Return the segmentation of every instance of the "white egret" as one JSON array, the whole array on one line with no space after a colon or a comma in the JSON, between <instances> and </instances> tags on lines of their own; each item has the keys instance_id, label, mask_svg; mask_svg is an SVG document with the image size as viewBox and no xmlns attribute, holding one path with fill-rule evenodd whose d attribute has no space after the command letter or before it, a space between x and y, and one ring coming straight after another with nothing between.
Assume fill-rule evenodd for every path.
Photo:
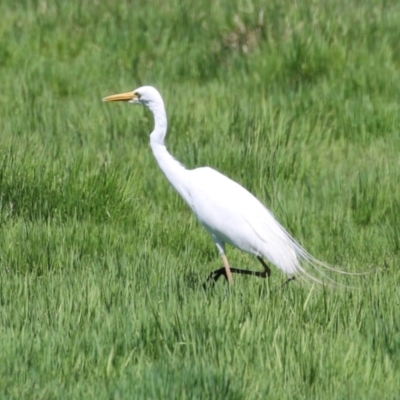
<instances>
[{"instance_id":1,"label":"white egret","mask_svg":"<svg viewBox=\"0 0 400 400\"><path fill-rule=\"evenodd\" d=\"M222 258L224 267L210 274L210 278L217 280L221 275L225 275L229 283L233 282L232 273L252 274L261 277L267 277L272 272L262 258L265 258L293 279L295 274L321 282L317 277L307 271L304 265L308 265L324 275L320 268L332 269L327 265L321 262L312 256L292 238L290 234L284 229L269 210L253 195L239 184L217 171L209 167L204 167L188 170L168 152L165 142L167 131L167 116L163 100L160 94L153 86L143 86L133 91L104 97L103 101L107 102L118 101L123 101L135 104L142 104L150 109L154 117L154 129L150 135L150 143L154 156L163 172L170 183L194 212L199 220L211 235ZM264 272L253 272L246 270L231 268L226 256L225 247L227 243L241 250L256 256L264 268Z\"/></svg>"}]
</instances>

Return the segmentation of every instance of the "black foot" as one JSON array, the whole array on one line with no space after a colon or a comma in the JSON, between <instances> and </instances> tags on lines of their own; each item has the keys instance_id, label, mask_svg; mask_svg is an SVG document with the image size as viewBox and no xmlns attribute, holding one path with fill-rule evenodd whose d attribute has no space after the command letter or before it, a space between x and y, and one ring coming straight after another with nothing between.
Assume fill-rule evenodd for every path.
<instances>
[{"instance_id":1,"label":"black foot","mask_svg":"<svg viewBox=\"0 0 400 400\"><path fill-rule=\"evenodd\" d=\"M223 267L219 269L211 272L206 280L203 284L203 289L206 289L211 286L214 286L218 279L223 275L227 281L227 277L225 267Z\"/></svg>"},{"instance_id":2,"label":"black foot","mask_svg":"<svg viewBox=\"0 0 400 400\"><path fill-rule=\"evenodd\" d=\"M293 276L289 278L279 287L281 288L285 286L290 282L295 280L295 276Z\"/></svg>"},{"instance_id":3,"label":"black foot","mask_svg":"<svg viewBox=\"0 0 400 400\"><path fill-rule=\"evenodd\" d=\"M227 281L227 277L225 267L223 267L219 269L211 272L203 285L204 290L205 289L210 286L213 286L221 276L224 276ZM265 278L269 277L270 273L269 269L262 272L245 270L241 269L233 268L231 267L230 269L232 273L236 273L238 274L256 276L256 277Z\"/></svg>"}]
</instances>

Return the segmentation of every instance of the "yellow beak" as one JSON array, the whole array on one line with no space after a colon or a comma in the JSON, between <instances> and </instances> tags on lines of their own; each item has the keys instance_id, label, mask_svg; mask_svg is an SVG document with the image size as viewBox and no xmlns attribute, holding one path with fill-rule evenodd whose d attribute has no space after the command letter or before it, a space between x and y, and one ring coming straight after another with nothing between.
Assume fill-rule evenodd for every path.
<instances>
[{"instance_id":1,"label":"yellow beak","mask_svg":"<svg viewBox=\"0 0 400 400\"><path fill-rule=\"evenodd\" d=\"M137 96L132 90L132 92L128 92L119 94L111 95L103 98L104 103L105 102L122 101L129 101L138 97Z\"/></svg>"}]
</instances>

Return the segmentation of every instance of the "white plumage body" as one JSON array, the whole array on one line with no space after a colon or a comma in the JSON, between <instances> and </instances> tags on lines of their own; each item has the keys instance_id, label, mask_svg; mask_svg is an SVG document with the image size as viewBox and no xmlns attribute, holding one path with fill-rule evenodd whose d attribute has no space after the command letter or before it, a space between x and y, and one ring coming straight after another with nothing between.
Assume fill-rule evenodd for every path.
<instances>
[{"instance_id":1,"label":"white plumage body","mask_svg":"<svg viewBox=\"0 0 400 400\"><path fill-rule=\"evenodd\" d=\"M288 238L287 234L268 209L253 195L239 184L212 168L205 167L189 171L190 205L199 220L212 235L216 243L222 246L227 243L253 255L265 257L275 265L279 266L286 274L296 274L298 264L292 241Z\"/></svg>"},{"instance_id":2,"label":"white plumage body","mask_svg":"<svg viewBox=\"0 0 400 400\"><path fill-rule=\"evenodd\" d=\"M135 104L142 104L148 107L153 113L155 122L154 129L150 135L150 144L155 158L164 174L171 184L191 208L200 221L212 236L223 260L227 278L232 283L232 277L229 264L225 254L225 243L229 244L258 257L269 275L269 268L262 260L263 256L285 273L291 275L298 273L315 281L321 282L303 268L302 263L307 265L325 276L321 269L333 269L312 256L292 238L290 234L283 228L268 209L253 195L239 184L214 169L207 167L188 170L177 161L168 151L165 144L165 139L167 132L167 118L163 100L156 88L145 86L130 92L106 97L104 101L128 101ZM234 272L239 272L236 268Z\"/></svg>"}]
</instances>

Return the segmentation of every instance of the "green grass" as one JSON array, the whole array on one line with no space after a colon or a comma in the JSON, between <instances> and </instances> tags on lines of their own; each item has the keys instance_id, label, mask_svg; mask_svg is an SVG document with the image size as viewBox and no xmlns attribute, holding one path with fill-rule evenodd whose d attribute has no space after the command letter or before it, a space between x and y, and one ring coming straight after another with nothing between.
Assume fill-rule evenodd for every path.
<instances>
[{"instance_id":1,"label":"green grass","mask_svg":"<svg viewBox=\"0 0 400 400\"><path fill-rule=\"evenodd\" d=\"M1 2L0 85L0 398L139 399L395 399L400 394L400 6L398 1L239 1L152 1L5 1ZM258 196L301 243L318 258L351 271L373 271L370 275L350 280L358 289L346 290L323 289L294 282L283 290L277 289L285 278L275 268L269 281L237 276L232 291L222 282L206 293L200 288L208 273L222 264L211 239L159 171L148 144L153 118L147 110L120 104L103 104L102 96L129 90L148 83L160 88L167 105L171 130L168 142L171 152L189 168L209 165L237 180ZM260 268L252 257L229 248L231 264L252 269Z\"/></svg>"}]
</instances>

